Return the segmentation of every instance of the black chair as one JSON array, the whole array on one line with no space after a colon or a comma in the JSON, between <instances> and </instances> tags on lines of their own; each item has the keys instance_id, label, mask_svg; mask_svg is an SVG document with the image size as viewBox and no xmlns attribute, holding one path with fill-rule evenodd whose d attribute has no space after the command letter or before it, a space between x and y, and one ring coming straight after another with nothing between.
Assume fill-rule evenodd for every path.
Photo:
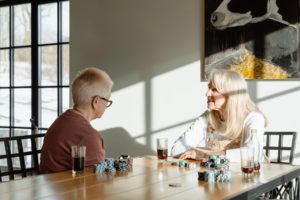
<instances>
[{"instance_id":1,"label":"black chair","mask_svg":"<svg viewBox=\"0 0 300 200\"><path fill-rule=\"evenodd\" d=\"M265 152L268 157L271 155L271 151L273 151L277 153L277 157L275 160L271 158L271 162L274 163L279 163L292 164L294 156L294 152L296 137L296 132L265 132L266 140L266 144L264 147ZM278 140L278 144L275 146L271 146L271 143L273 138L279 139ZM290 142L290 144L288 145L284 144L284 138L288 138ZM287 157L285 157L283 156L283 152L287 152L289 154L288 158L288 162L283 160L287 160Z\"/></svg>"},{"instance_id":2,"label":"black chair","mask_svg":"<svg viewBox=\"0 0 300 200\"><path fill-rule=\"evenodd\" d=\"M296 139L296 132L265 132L266 139L266 143L264 147L265 152L268 157L271 155L271 151L275 151L276 153L275 159L271 158L271 163L292 164L294 156L295 143ZM296 180L288 182L276 188L265 194L268 198L269 199L278 199L276 198L285 199L288 197L288 199L294 199L295 196L299 196L299 178L296 179ZM271 145L272 141L275 137L278 142L275 146ZM290 155L286 156L283 156L283 152L286 152ZM289 145L285 144L287 142L285 141L289 141ZM289 140L285 140L286 137Z\"/></svg>"},{"instance_id":3,"label":"black chair","mask_svg":"<svg viewBox=\"0 0 300 200\"><path fill-rule=\"evenodd\" d=\"M38 169L39 163L39 155L41 151L42 142L45 134L37 134L33 135L29 135L9 137L0 138L0 150L4 150L4 154L0 152L0 182L7 180L13 180L22 177L26 177L27 175L31 175L36 174ZM3 164L6 160L6 164Z\"/></svg>"}]
</instances>

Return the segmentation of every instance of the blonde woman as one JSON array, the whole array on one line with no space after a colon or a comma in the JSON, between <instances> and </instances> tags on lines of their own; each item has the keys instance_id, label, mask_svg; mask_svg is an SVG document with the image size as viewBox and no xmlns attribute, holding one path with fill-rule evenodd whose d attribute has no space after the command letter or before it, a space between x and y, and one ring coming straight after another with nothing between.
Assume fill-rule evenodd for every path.
<instances>
[{"instance_id":1,"label":"blonde woman","mask_svg":"<svg viewBox=\"0 0 300 200\"><path fill-rule=\"evenodd\" d=\"M66 111L57 118L50 127L45 135L44 142L41 153L41 162L39 168L40 173L48 173L72 169L71 146L76 145L86 146L85 166L89 166L97 163L105 158L105 149L104 142L98 131L91 126L90 121L101 117L105 111L112 103L110 99L113 83L107 73L97 68L86 68L77 74L72 83L72 96L74 104L73 108Z\"/></svg>"},{"instance_id":2,"label":"blonde woman","mask_svg":"<svg viewBox=\"0 0 300 200\"><path fill-rule=\"evenodd\" d=\"M248 91L246 82L240 74L233 71L220 69L212 71L208 79L208 90L206 94L207 98L208 110L205 112L196 120L192 124L184 133L181 137L177 139L173 145L171 153L174 157L178 157L181 159L200 159L205 158L211 154L225 154L232 161L240 161L239 150L242 134L248 137L250 133L250 129L256 129L259 141L262 145L266 120L264 116L250 98Z\"/></svg>"}]
</instances>

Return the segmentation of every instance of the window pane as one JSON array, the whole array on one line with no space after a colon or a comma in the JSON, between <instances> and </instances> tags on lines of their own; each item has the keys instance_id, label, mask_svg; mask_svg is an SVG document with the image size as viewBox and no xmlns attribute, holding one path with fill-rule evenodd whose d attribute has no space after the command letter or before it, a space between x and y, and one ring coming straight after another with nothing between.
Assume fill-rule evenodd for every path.
<instances>
[{"instance_id":1,"label":"window pane","mask_svg":"<svg viewBox=\"0 0 300 200\"><path fill-rule=\"evenodd\" d=\"M269 157L267 157L271 160L269 161L273 161L277 162L278 154L278 150L270 150L269 153Z\"/></svg>"},{"instance_id":2,"label":"window pane","mask_svg":"<svg viewBox=\"0 0 300 200\"><path fill-rule=\"evenodd\" d=\"M18 136L29 135L31 134L31 129L14 129L14 136ZM24 144L22 139L23 147L24 149ZM25 148L24 150L26 150Z\"/></svg>"},{"instance_id":3,"label":"window pane","mask_svg":"<svg viewBox=\"0 0 300 200\"><path fill-rule=\"evenodd\" d=\"M57 85L57 46L49 46L45 47L40 47L41 67L41 73L40 75L41 85L46 86L52 85Z\"/></svg>"},{"instance_id":4,"label":"window pane","mask_svg":"<svg viewBox=\"0 0 300 200\"><path fill-rule=\"evenodd\" d=\"M13 168L18 169L20 168L20 159L17 157L13 157L12 160Z\"/></svg>"},{"instance_id":5,"label":"window pane","mask_svg":"<svg viewBox=\"0 0 300 200\"><path fill-rule=\"evenodd\" d=\"M63 94L62 98L63 104L62 102L63 108L63 112L67 110L68 108L69 110L70 104L69 106L70 102L69 104L70 100L70 96L69 91L71 89L67 88L63 88L62 91L62 96Z\"/></svg>"},{"instance_id":6,"label":"window pane","mask_svg":"<svg viewBox=\"0 0 300 200\"><path fill-rule=\"evenodd\" d=\"M11 153L18 153L19 151L18 152L17 141L16 140L12 140L11 142L10 140L10 149Z\"/></svg>"},{"instance_id":7,"label":"window pane","mask_svg":"<svg viewBox=\"0 0 300 200\"><path fill-rule=\"evenodd\" d=\"M281 152L282 156L281 154L282 157L281 162L289 162L291 151L289 150L282 150Z\"/></svg>"},{"instance_id":8,"label":"window pane","mask_svg":"<svg viewBox=\"0 0 300 200\"><path fill-rule=\"evenodd\" d=\"M3 172L8 172L8 167L7 169L8 164L7 163L7 159L0 159L0 165L5 167L0 168L2 169L0 170ZM2 180L5 181L9 181L9 176L2 176ZM4 149L3 150L3 154L5 154L5 148L1 147L1 143L0 146L0 150Z\"/></svg>"},{"instance_id":9,"label":"window pane","mask_svg":"<svg viewBox=\"0 0 300 200\"><path fill-rule=\"evenodd\" d=\"M283 147L291 147L292 145L293 140L293 136L291 135L286 135L282 138L283 140L282 144L283 142Z\"/></svg>"},{"instance_id":10,"label":"window pane","mask_svg":"<svg viewBox=\"0 0 300 200\"><path fill-rule=\"evenodd\" d=\"M279 142L279 136L277 135L272 135L272 137L270 137L270 146L278 146Z\"/></svg>"},{"instance_id":11,"label":"window pane","mask_svg":"<svg viewBox=\"0 0 300 200\"><path fill-rule=\"evenodd\" d=\"M62 5L62 42L69 42L70 28L69 10L69 2L63 2Z\"/></svg>"},{"instance_id":12,"label":"window pane","mask_svg":"<svg viewBox=\"0 0 300 200\"><path fill-rule=\"evenodd\" d=\"M62 67L62 76L63 74L62 80L62 84L65 85L69 85L69 75L70 71L69 56L69 45L63 45L62 50L63 51L62 54L62 60L63 58L62 62L63 66Z\"/></svg>"},{"instance_id":13,"label":"window pane","mask_svg":"<svg viewBox=\"0 0 300 200\"><path fill-rule=\"evenodd\" d=\"M1 7L0 10L0 22L1 26L0 31L0 47L8 47L9 45L9 21L9 7Z\"/></svg>"},{"instance_id":14,"label":"window pane","mask_svg":"<svg viewBox=\"0 0 300 200\"><path fill-rule=\"evenodd\" d=\"M31 84L31 48L21 48L19 49L15 49L14 54L14 78L14 82L15 86L30 86Z\"/></svg>"},{"instance_id":15,"label":"window pane","mask_svg":"<svg viewBox=\"0 0 300 200\"><path fill-rule=\"evenodd\" d=\"M33 158L32 157L34 156L30 155L26 155L25 157L24 155L25 166L26 168L30 168L33 167L33 163L32 162Z\"/></svg>"},{"instance_id":16,"label":"window pane","mask_svg":"<svg viewBox=\"0 0 300 200\"><path fill-rule=\"evenodd\" d=\"M56 88L45 88L41 89L41 101L42 99L41 106L41 126L44 128L48 128L54 121L57 117L58 110L57 109L58 105L57 90Z\"/></svg>"},{"instance_id":17,"label":"window pane","mask_svg":"<svg viewBox=\"0 0 300 200\"><path fill-rule=\"evenodd\" d=\"M9 72L10 74L9 67L9 50L0 50L0 87L7 86L9 86Z\"/></svg>"},{"instance_id":18,"label":"window pane","mask_svg":"<svg viewBox=\"0 0 300 200\"><path fill-rule=\"evenodd\" d=\"M9 129L7 128L0 128L0 138L3 137L9 137ZM0 155L1 153L1 145L0 147Z\"/></svg>"},{"instance_id":19,"label":"window pane","mask_svg":"<svg viewBox=\"0 0 300 200\"><path fill-rule=\"evenodd\" d=\"M14 91L15 93L14 106L14 120L15 126L21 126L30 127L31 125L30 121L31 115L31 89L15 89Z\"/></svg>"},{"instance_id":20,"label":"window pane","mask_svg":"<svg viewBox=\"0 0 300 200\"><path fill-rule=\"evenodd\" d=\"M9 100L9 89L0 89L0 121L0 126L7 126L11 125L9 123L9 107L10 109ZM1 130L0 132L0 138L1 136Z\"/></svg>"},{"instance_id":21,"label":"window pane","mask_svg":"<svg viewBox=\"0 0 300 200\"><path fill-rule=\"evenodd\" d=\"M7 166L7 159L0 159L0 167L2 167L1 170L3 172L7 172L7 168L3 166ZM6 155L5 145L4 142L0 142L0 155ZM8 137L8 135L4 133L5 132L6 132L6 130L0 129L0 137ZM4 132L3 132L1 131L5 131Z\"/></svg>"},{"instance_id":22,"label":"window pane","mask_svg":"<svg viewBox=\"0 0 300 200\"><path fill-rule=\"evenodd\" d=\"M36 146L37 150L41 150L43 145L44 137L39 137L37 138L36 139Z\"/></svg>"},{"instance_id":23,"label":"window pane","mask_svg":"<svg viewBox=\"0 0 300 200\"><path fill-rule=\"evenodd\" d=\"M29 4L21 4L23 5L18 5L13 7L14 9L14 31L13 29L14 37L14 44L15 46L26 45L30 45L31 43L31 5Z\"/></svg>"},{"instance_id":24,"label":"window pane","mask_svg":"<svg viewBox=\"0 0 300 200\"><path fill-rule=\"evenodd\" d=\"M58 20L57 11L57 3L53 3L49 4L39 5L39 23L40 27L39 32L39 42L40 44L53 43L57 43L57 18Z\"/></svg>"}]
</instances>

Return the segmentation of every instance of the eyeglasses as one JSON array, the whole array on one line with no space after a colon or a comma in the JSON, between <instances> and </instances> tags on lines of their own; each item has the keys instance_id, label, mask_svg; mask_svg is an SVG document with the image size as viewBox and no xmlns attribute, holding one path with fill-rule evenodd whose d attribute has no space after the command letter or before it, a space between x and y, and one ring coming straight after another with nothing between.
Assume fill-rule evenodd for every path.
<instances>
[{"instance_id":1,"label":"eyeglasses","mask_svg":"<svg viewBox=\"0 0 300 200\"><path fill-rule=\"evenodd\" d=\"M113 101L111 100L106 99L106 98L101 97L99 98L107 102L106 108L110 107L112 105Z\"/></svg>"},{"instance_id":2,"label":"eyeglasses","mask_svg":"<svg viewBox=\"0 0 300 200\"><path fill-rule=\"evenodd\" d=\"M95 97L93 98L98 97L103 100L107 102L106 108L110 107L112 105L113 101L111 100L109 100L105 98L99 96L99 95L95 95L97 96L93 96Z\"/></svg>"}]
</instances>

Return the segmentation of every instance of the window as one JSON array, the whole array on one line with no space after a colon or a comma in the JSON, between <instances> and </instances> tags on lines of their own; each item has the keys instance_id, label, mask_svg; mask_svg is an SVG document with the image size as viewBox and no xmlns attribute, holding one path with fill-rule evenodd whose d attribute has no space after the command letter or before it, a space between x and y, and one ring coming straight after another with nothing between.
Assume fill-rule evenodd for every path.
<instances>
[{"instance_id":1,"label":"window","mask_svg":"<svg viewBox=\"0 0 300 200\"><path fill-rule=\"evenodd\" d=\"M32 134L36 127L32 122L38 127L39 132L45 132L58 115L69 108L69 5L69 1L65 0L2 0L0 3L0 137L23 135Z\"/></svg>"}]
</instances>

